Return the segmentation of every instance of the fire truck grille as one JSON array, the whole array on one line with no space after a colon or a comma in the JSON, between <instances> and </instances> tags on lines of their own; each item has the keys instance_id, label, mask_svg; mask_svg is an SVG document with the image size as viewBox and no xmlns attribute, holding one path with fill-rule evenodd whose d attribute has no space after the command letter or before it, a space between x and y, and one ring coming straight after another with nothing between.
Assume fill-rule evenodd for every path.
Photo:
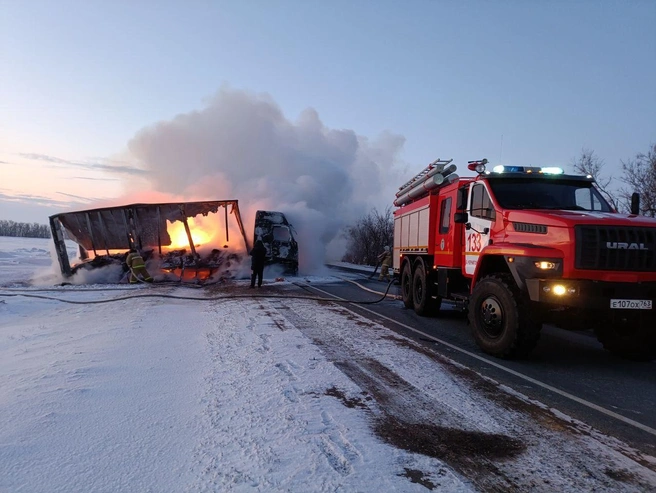
<instances>
[{"instance_id":1,"label":"fire truck grille","mask_svg":"<svg viewBox=\"0 0 656 493\"><path fill-rule=\"evenodd\" d=\"M548 230L546 225L526 223L517 222L513 222L513 227L515 231L520 232L532 233L541 234L547 234Z\"/></svg>"},{"instance_id":2,"label":"fire truck grille","mask_svg":"<svg viewBox=\"0 0 656 493\"><path fill-rule=\"evenodd\" d=\"M608 226L575 226L576 250L575 267L579 269L600 270L656 272L656 228L639 228Z\"/></svg>"}]
</instances>

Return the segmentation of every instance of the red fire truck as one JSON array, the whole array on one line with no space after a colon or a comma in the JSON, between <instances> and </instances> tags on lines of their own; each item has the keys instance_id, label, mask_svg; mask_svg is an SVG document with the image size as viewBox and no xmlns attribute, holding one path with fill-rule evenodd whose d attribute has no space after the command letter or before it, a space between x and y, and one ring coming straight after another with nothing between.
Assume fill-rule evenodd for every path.
<instances>
[{"instance_id":1,"label":"red fire truck","mask_svg":"<svg viewBox=\"0 0 656 493\"><path fill-rule=\"evenodd\" d=\"M399 207L394 213L394 275L400 277L403 304L421 315L435 314L445 299L467 311L474 338L483 351L502 358L525 356L536 346L543 323L553 323L569 329L592 328L605 348L623 357L640 360L654 359L656 353L656 219L637 215L637 199L631 214L620 214L613 209L596 187L592 177L567 175L559 168L519 166L496 166L489 170L487 160L468 162L468 168L478 174L472 178L458 177L451 161L437 160L400 188L394 204Z\"/></svg>"}]
</instances>

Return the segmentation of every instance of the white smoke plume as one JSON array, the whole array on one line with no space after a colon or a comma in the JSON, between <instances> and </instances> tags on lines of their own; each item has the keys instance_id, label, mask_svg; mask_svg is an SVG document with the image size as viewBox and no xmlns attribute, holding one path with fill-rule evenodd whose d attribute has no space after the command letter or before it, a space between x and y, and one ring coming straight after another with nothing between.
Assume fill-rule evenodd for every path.
<instances>
[{"instance_id":1,"label":"white smoke plume","mask_svg":"<svg viewBox=\"0 0 656 493\"><path fill-rule=\"evenodd\" d=\"M178 115L170 121L163 121L139 131L128 144L130 152L148 173L149 189L187 200L238 200L247 235L251 239L255 211L259 209L282 211L298 231L301 273L315 273L325 260L339 260L344 251L344 242L339 233L347 226L375 207L381 211L392 205L395 190L407 176L406 169L401 169L399 155L405 140L402 136L385 133L373 141L358 135L352 130L327 129L314 109L304 110L296 121L289 121L269 96L223 88L200 110Z\"/></svg>"}]
</instances>

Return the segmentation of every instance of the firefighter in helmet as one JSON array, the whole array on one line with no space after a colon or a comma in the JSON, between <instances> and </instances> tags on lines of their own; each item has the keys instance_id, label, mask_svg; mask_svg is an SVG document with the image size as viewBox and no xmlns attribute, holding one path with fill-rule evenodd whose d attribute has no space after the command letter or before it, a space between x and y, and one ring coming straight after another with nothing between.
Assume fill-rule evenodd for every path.
<instances>
[{"instance_id":1,"label":"firefighter in helmet","mask_svg":"<svg viewBox=\"0 0 656 493\"><path fill-rule=\"evenodd\" d=\"M132 247L126 257L126 264L130 270L129 283L134 284L139 282L139 276L144 282L152 283L153 279L146 269L144 261L142 257L134 247Z\"/></svg>"},{"instance_id":2,"label":"firefighter in helmet","mask_svg":"<svg viewBox=\"0 0 656 493\"><path fill-rule=\"evenodd\" d=\"M389 267L390 267L392 262L392 258L389 246L385 246L383 252L378 256L378 260L381 264L381 269L379 279L379 281L390 281Z\"/></svg>"}]
</instances>

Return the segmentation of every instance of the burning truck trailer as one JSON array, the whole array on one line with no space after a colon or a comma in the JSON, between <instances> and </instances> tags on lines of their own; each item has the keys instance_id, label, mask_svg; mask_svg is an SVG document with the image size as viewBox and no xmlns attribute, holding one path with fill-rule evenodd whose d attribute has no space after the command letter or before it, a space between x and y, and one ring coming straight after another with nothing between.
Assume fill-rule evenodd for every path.
<instances>
[{"instance_id":1,"label":"burning truck trailer","mask_svg":"<svg viewBox=\"0 0 656 493\"><path fill-rule=\"evenodd\" d=\"M125 271L124 261L126 252L133 248L139 251L150 269L157 269L163 272L177 274L181 279L190 277L198 279L204 273L204 280L219 274L220 278L235 278L251 247L245 232L237 200L143 204L133 204L56 214L49 218L52 235L61 272L66 277L70 277L81 269L91 270L111 265L121 265ZM68 238L78 244L80 263L71 266L64 240ZM235 221L239 234L231 239L230 230ZM270 263L276 262L276 258L270 258Z\"/></svg>"}]
</instances>

